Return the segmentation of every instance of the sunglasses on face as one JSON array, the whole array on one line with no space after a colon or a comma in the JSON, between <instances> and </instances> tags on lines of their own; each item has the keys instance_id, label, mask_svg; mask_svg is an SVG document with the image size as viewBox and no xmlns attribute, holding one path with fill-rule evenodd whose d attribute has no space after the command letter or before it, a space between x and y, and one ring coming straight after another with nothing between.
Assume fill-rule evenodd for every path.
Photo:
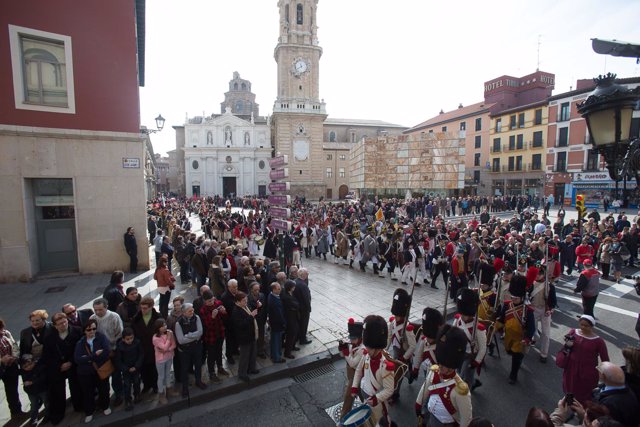
<instances>
[{"instance_id":1,"label":"sunglasses on face","mask_svg":"<svg viewBox=\"0 0 640 427\"><path fill-rule=\"evenodd\" d=\"M95 331L98 329L94 327L92 328L88 328L84 330L87 332Z\"/></svg>"}]
</instances>

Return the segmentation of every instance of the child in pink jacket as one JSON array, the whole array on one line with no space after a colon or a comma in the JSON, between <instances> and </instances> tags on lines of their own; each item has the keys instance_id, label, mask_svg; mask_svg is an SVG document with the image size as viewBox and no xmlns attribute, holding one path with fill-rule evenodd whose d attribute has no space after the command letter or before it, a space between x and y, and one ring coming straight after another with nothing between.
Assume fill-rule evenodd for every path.
<instances>
[{"instance_id":1,"label":"child in pink jacket","mask_svg":"<svg viewBox=\"0 0 640 427\"><path fill-rule=\"evenodd\" d=\"M167 393L169 385L170 372L173 361L176 344L175 338L172 331L168 328L165 320L161 318L155 321L154 328L154 334L152 341L154 347L155 355L156 367L158 375L158 399L160 404L164 404L168 403L167 398Z\"/></svg>"}]
</instances>

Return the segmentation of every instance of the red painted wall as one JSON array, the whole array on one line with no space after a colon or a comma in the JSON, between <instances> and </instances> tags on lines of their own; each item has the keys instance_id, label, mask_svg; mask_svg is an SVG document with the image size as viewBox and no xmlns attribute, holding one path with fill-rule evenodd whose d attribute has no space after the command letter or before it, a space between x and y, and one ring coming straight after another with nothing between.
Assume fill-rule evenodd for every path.
<instances>
[{"instance_id":1,"label":"red painted wall","mask_svg":"<svg viewBox=\"0 0 640 427\"><path fill-rule=\"evenodd\" d=\"M136 53L135 5L134 0L57 0L52 2L38 0L0 1L0 123L13 125L127 132L139 132L140 124ZM70 36L72 40L72 48L76 114L42 112L16 109L13 91L13 81L9 42L9 24Z\"/></svg>"}]
</instances>

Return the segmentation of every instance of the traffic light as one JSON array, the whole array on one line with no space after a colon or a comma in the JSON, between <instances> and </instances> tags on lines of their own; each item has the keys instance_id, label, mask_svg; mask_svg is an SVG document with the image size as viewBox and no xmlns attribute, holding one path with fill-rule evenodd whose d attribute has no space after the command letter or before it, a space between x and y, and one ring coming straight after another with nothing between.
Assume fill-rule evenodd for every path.
<instances>
[{"instance_id":1,"label":"traffic light","mask_svg":"<svg viewBox=\"0 0 640 427\"><path fill-rule=\"evenodd\" d=\"M579 194L577 195L576 196L576 201L575 203L576 209L581 216L585 215L586 210L585 205L585 200L584 195Z\"/></svg>"}]
</instances>

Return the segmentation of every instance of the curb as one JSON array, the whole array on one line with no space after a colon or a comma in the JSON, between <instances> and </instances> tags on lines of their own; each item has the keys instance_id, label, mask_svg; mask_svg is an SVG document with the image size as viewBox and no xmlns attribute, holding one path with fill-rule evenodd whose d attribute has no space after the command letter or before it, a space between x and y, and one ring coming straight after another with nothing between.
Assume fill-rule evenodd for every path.
<instances>
[{"instance_id":1,"label":"curb","mask_svg":"<svg viewBox=\"0 0 640 427\"><path fill-rule=\"evenodd\" d=\"M94 423L102 426L117 427L129 427L163 417L170 417L175 412L187 410L191 407L208 403L216 399L239 393L246 390L260 386L273 381L294 377L334 362L341 358L339 351L336 347L325 351L289 361L285 364L275 365L262 369L260 374L247 383L240 380L236 377L232 377L220 385L209 386L207 390L201 391L194 387L190 388L190 400L182 398L162 406L157 406L155 402L146 403L136 406L132 413L121 410L114 412L111 416L97 419ZM144 409L136 410L139 406L144 406Z\"/></svg>"}]
</instances>

